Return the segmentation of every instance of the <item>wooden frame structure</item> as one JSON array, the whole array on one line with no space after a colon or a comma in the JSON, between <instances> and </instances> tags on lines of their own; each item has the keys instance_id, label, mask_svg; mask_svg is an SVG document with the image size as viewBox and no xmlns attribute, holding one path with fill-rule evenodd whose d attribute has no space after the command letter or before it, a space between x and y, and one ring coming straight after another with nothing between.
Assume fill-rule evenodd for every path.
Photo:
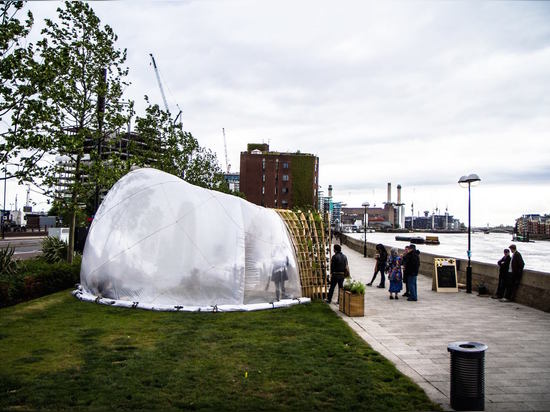
<instances>
[{"instance_id":1,"label":"wooden frame structure","mask_svg":"<svg viewBox=\"0 0 550 412\"><path fill-rule=\"evenodd\" d=\"M330 236L325 233L325 227L322 216L318 214L314 215L311 211L307 212L296 212L285 209L277 209L276 211L281 217L285 223L288 231L291 237L297 260L302 292L302 296L314 299L325 299L327 295L327 286L328 264L330 257Z\"/></svg>"}]
</instances>

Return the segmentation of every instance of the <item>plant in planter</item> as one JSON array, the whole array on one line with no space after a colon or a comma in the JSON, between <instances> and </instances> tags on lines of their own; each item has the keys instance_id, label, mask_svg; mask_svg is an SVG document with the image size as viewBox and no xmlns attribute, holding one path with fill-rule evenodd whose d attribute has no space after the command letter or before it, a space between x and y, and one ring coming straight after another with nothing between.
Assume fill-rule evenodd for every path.
<instances>
[{"instance_id":1,"label":"plant in planter","mask_svg":"<svg viewBox=\"0 0 550 412\"><path fill-rule=\"evenodd\" d=\"M347 316L364 316L364 303L365 285L358 281L348 278L344 284L344 290L342 294L343 299L340 300L340 310L344 312Z\"/></svg>"}]
</instances>

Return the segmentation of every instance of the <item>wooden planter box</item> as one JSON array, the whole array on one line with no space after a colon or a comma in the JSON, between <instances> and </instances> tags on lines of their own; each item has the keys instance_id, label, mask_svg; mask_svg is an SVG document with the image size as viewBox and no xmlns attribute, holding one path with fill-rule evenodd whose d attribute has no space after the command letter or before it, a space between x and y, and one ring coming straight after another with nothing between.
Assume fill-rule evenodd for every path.
<instances>
[{"instance_id":1,"label":"wooden planter box","mask_svg":"<svg viewBox=\"0 0 550 412\"><path fill-rule=\"evenodd\" d=\"M348 316L353 317L359 317L364 316L364 295L357 294L353 294L350 292L341 290L339 310L343 312Z\"/></svg>"}]
</instances>

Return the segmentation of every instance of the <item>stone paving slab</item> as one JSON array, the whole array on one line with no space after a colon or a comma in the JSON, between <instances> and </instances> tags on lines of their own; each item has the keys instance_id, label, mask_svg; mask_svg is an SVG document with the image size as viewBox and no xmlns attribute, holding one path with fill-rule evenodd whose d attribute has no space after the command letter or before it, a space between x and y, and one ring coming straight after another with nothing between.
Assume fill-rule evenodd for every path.
<instances>
[{"instance_id":1,"label":"stone paving slab","mask_svg":"<svg viewBox=\"0 0 550 412\"><path fill-rule=\"evenodd\" d=\"M389 360L403 373L424 389L428 396L447 410L452 410L450 406L450 356L446 346L453 341L477 341L487 344L489 348L485 355L485 411L550 411L550 314L520 304L508 303L463 292L453 293L437 293L431 290L431 275L418 277L418 302L409 302L404 298L390 301L388 291L389 283L386 279L386 289L367 287L365 298L365 317L350 318L339 312L336 305L330 305L367 343ZM352 277L365 283L370 282L374 268L375 259L368 258L342 245L343 252L347 255ZM373 285L379 284L379 274Z\"/></svg>"}]
</instances>

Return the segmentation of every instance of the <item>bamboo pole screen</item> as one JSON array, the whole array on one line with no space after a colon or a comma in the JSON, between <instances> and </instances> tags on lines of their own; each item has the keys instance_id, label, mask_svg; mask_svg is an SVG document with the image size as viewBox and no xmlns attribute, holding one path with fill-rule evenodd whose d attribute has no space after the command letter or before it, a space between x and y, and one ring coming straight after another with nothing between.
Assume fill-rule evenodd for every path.
<instances>
[{"instance_id":1,"label":"bamboo pole screen","mask_svg":"<svg viewBox=\"0 0 550 412\"><path fill-rule=\"evenodd\" d=\"M318 215L316 216L311 212L305 213L300 211L296 212L284 209L276 209L277 213L282 217L290 234L297 258L302 291L302 296L314 299L322 299L326 298L327 292L327 254L330 250L330 246L326 243L331 240L326 236L322 217Z\"/></svg>"}]
</instances>

